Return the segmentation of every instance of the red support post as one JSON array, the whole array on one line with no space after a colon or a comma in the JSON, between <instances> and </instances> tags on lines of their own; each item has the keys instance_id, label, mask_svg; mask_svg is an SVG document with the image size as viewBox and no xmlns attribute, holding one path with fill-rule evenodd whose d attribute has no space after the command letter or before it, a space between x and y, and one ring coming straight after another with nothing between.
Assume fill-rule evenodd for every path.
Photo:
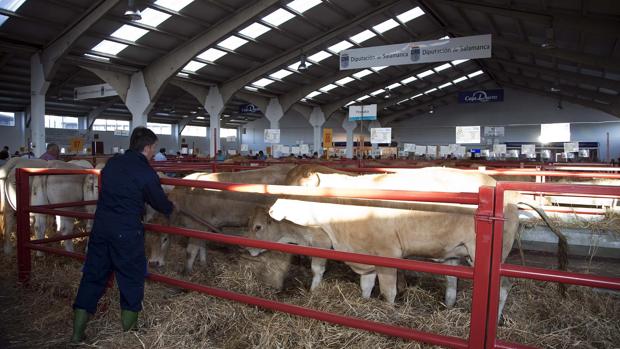
<instances>
[{"instance_id":1,"label":"red support post","mask_svg":"<svg viewBox=\"0 0 620 349\"><path fill-rule=\"evenodd\" d=\"M471 317L469 339L469 348L473 349L484 348L486 339L486 326L488 307L489 276L491 265L492 248L493 238L493 222L492 217L494 212L495 196L495 188L487 186L479 188L479 203L475 218L476 240L476 250L474 266L473 286L471 312Z\"/></svg>"},{"instance_id":2,"label":"red support post","mask_svg":"<svg viewBox=\"0 0 620 349\"><path fill-rule=\"evenodd\" d=\"M29 213L30 199L29 174L23 169L16 169L17 201L17 253L18 275L18 281L25 284L29 281L31 270L31 251L27 246L30 242L30 226Z\"/></svg>"}]
</instances>

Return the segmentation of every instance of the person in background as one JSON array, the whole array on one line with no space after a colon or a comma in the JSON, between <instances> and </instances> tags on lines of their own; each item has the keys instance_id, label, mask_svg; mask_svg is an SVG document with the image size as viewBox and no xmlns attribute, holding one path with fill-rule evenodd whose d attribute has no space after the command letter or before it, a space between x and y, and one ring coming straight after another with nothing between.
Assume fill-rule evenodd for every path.
<instances>
[{"instance_id":1,"label":"person in background","mask_svg":"<svg viewBox=\"0 0 620 349\"><path fill-rule=\"evenodd\" d=\"M8 160L10 156L7 150L2 149L4 150L0 150L0 166L4 165Z\"/></svg>"},{"instance_id":2,"label":"person in background","mask_svg":"<svg viewBox=\"0 0 620 349\"><path fill-rule=\"evenodd\" d=\"M258 152L257 157L256 159L259 160L266 160L267 158L263 152L262 150Z\"/></svg>"},{"instance_id":3,"label":"person in background","mask_svg":"<svg viewBox=\"0 0 620 349\"><path fill-rule=\"evenodd\" d=\"M221 151L223 150L218 150L217 153L216 157L216 161L222 161L226 160L226 155Z\"/></svg>"},{"instance_id":4,"label":"person in background","mask_svg":"<svg viewBox=\"0 0 620 349\"><path fill-rule=\"evenodd\" d=\"M60 149L58 145L54 143L49 143L47 146L47 151L39 157L41 158L39 159L48 160L58 160L60 152Z\"/></svg>"},{"instance_id":5,"label":"person in background","mask_svg":"<svg viewBox=\"0 0 620 349\"><path fill-rule=\"evenodd\" d=\"M165 148L160 148L159 152L154 156L154 161L166 161L167 159L166 154L165 156L166 150Z\"/></svg>"},{"instance_id":6,"label":"person in background","mask_svg":"<svg viewBox=\"0 0 620 349\"><path fill-rule=\"evenodd\" d=\"M89 315L96 312L98 302L104 293L110 274L114 272L120 294L121 322L124 332L135 328L144 296L145 276L147 272L147 262L145 254L144 228L142 221L146 203L169 218L174 209L173 203L169 201L161 186L159 177L148 162L155 154L158 138L152 131L144 127L136 127L130 136L130 148L122 155L117 155L110 159L101 174L102 189L98 200L93 227L89 237L87 254L83 269L83 273L73 307L74 311L73 332L70 343L77 344L82 342Z\"/></svg>"},{"instance_id":7,"label":"person in background","mask_svg":"<svg viewBox=\"0 0 620 349\"><path fill-rule=\"evenodd\" d=\"M12 157L20 157L21 155L19 151L15 151L15 152Z\"/></svg>"},{"instance_id":8,"label":"person in background","mask_svg":"<svg viewBox=\"0 0 620 349\"><path fill-rule=\"evenodd\" d=\"M7 152L7 154L9 155L9 159L11 157L10 152L10 151L9 147L5 145L2 150Z\"/></svg>"}]
</instances>

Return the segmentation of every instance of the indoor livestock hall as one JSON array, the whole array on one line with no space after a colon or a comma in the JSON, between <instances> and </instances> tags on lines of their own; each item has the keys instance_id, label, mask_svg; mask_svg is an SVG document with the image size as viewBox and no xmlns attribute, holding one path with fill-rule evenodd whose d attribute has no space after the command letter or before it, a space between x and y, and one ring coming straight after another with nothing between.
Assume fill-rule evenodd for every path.
<instances>
[{"instance_id":1,"label":"indoor livestock hall","mask_svg":"<svg viewBox=\"0 0 620 349\"><path fill-rule=\"evenodd\" d=\"M564 348L620 349L620 0L0 0L0 349L60 348L375 349L385 348Z\"/></svg>"}]
</instances>

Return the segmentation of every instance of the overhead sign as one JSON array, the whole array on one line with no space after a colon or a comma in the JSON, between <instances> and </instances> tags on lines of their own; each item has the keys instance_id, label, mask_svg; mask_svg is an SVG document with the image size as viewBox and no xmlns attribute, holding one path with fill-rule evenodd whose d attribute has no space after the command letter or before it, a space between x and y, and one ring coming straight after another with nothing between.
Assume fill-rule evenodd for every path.
<instances>
[{"instance_id":1,"label":"overhead sign","mask_svg":"<svg viewBox=\"0 0 620 349\"><path fill-rule=\"evenodd\" d=\"M260 111L258 107L256 105L252 104L243 104L245 105L240 105L239 109L241 113L255 113Z\"/></svg>"},{"instance_id":2,"label":"overhead sign","mask_svg":"<svg viewBox=\"0 0 620 349\"><path fill-rule=\"evenodd\" d=\"M377 104L372 104L368 105L353 105L349 106L349 120L355 121L360 120L377 120Z\"/></svg>"},{"instance_id":3,"label":"overhead sign","mask_svg":"<svg viewBox=\"0 0 620 349\"><path fill-rule=\"evenodd\" d=\"M564 152L568 152L566 153L573 152L579 152L579 143L577 142L569 142L563 144L564 148Z\"/></svg>"},{"instance_id":4,"label":"overhead sign","mask_svg":"<svg viewBox=\"0 0 620 349\"><path fill-rule=\"evenodd\" d=\"M74 99L79 100L95 98L100 98L112 96L116 96L118 94L115 90L111 85L107 84L96 84L98 85L93 85L78 87L74 88Z\"/></svg>"},{"instance_id":5,"label":"overhead sign","mask_svg":"<svg viewBox=\"0 0 620 349\"><path fill-rule=\"evenodd\" d=\"M331 128L324 128L323 131L323 147L329 148L332 147L333 139L333 129Z\"/></svg>"},{"instance_id":6,"label":"overhead sign","mask_svg":"<svg viewBox=\"0 0 620 349\"><path fill-rule=\"evenodd\" d=\"M388 66L445 61L450 61L460 59L467 59L490 58L492 49L491 44L491 34L481 35L407 43L353 49L345 50L340 53L340 70L367 68L379 66Z\"/></svg>"},{"instance_id":7,"label":"overhead sign","mask_svg":"<svg viewBox=\"0 0 620 349\"><path fill-rule=\"evenodd\" d=\"M264 142L267 143L276 144L280 143L280 129L265 129L264 132Z\"/></svg>"},{"instance_id":8,"label":"overhead sign","mask_svg":"<svg viewBox=\"0 0 620 349\"><path fill-rule=\"evenodd\" d=\"M390 144L391 142L391 128L371 128L371 143L376 144L386 143Z\"/></svg>"},{"instance_id":9,"label":"overhead sign","mask_svg":"<svg viewBox=\"0 0 620 349\"><path fill-rule=\"evenodd\" d=\"M114 131L114 135L117 136L129 136L129 130L119 129L115 129Z\"/></svg>"},{"instance_id":10,"label":"overhead sign","mask_svg":"<svg viewBox=\"0 0 620 349\"><path fill-rule=\"evenodd\" d=\"M480 126L456 126L456 144L480 144Z\"/></svg>"},{"instance_id":11,"label":"overhead sign","mask_svg":"<svg viewBox=\"0 0 620 349\"><path fill-rule=\"evenodd\" d=\"M551 123L549 124L541 124L541 133L539 139L539 141L543 143L554 142L570 142L570 123Z\"/></svg>"},{"instance_id":12,"label":"overhead sign","mask_svg":"<svg viewBox=\"0 0 620 349\"><path fill-rule=\"evenodd\" d=\"M466 104L475 103L500 102L504 100L504 89L495 89L491 90L464 91L459 92L458 98L458 102Z\"/></svg>"},{"instance_id":13,"label":"overhead sign","mask_svg":"<svg viewBox=\"0 0 620 349\"><path fill-rule=\"evenodd\" d=\"M505 128L503 127L484 127L484 135L489 137L493 137L504 136L505 134Z\"/></svg>"}]
</instances>

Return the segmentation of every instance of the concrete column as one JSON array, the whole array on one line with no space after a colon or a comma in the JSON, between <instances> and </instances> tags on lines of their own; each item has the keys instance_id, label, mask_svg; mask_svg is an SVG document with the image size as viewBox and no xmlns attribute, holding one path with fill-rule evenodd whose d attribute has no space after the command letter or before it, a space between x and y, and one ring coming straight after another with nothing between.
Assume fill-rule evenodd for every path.
<instances>
[{"instance_id":1,"label":"concrete column","mask_svg":"<svg viewBox=\"0 0 620 349\"><path fill-rule=\"evenodd\" d=\"M178 123L172 125L172 137L173 143L175 147L174 149L167 149L167 153L170 153L168 154L175 152L180 149L179 142L179 127Z\"/></svg>"},{"instance_id":2,"label":"concrete column","mask_svg":"<svg viewBox=\"0 0 620 349\"><path fill-rule=\"evenodd\" d=\"M209 153L212 158L216 155L215 148L219 150L221 149L220 136L220 116L225 107L223 98L217 86L212 86L209 90L205 103L205 109L208 113L210 118L210 124L208 137L209 141Z\"/></svg>"},{"instance_id":3,"label":"concrete column","mask_svg":"<svg viewBox=\"0 0 620 349\"><path fill-rule=\"evenodd\" d=\"M142 126L146 127L148 118L148 114L152 108L154 104L150 96L146 85L144 79L143 73L140 71L131 75L131 79L125 103L128 109L132 113L131 128L132 130L138 126Z\"/></svg>"},{"instance_id":4,"label":"concrete column","mask_svg":"<svg viewBox=\"0 0 620 349\"><path fill-rule=\"evenodd\" d=\"M264 114L266 118L270 121L270 129L279 129L279 121L284 115L282 107L278 99L274 97L270 99Z\"/></svg>"},{"instance_id":5,"label":"concrete column","mask_svg":"<svg viewBox=\"0 0 620 349\"><path fill-rule=\"evenodd\" d=\"M36 53L31 56L31 103L30 107L31 113L31 120L30 124L31 134L31 139L34 148L33 151L36 157L41 155L46 151L45 132L45 96L50 84L51 83L45 80L44 68L39 53Z\"/></svg>"},{"instance_id":6,"label":"concrete column","mask_svg":"<svg viewBox=\"0 0 620 349\"><path fill-rule=\"evenodd\" d=\"M345 129L346 133L346 156L349 160L353 158L354 132L354 131L358 124L354 121L350 121L346 115L342 123L342 127Z\"/></svg>"},{"instance_id":7,"label":"concrete column","mask_svg":"<svg viewBox=\"0 0 620 349\"><path fill-rule=\"evenodd\" d=\"M320 107L314 107L310 115L309 121L313 128L313 135L314 151L321 155L323 152L321 144L322 139L322 126L325 122L325 116L323 112Z\"/></svg>"}]
</instances>

